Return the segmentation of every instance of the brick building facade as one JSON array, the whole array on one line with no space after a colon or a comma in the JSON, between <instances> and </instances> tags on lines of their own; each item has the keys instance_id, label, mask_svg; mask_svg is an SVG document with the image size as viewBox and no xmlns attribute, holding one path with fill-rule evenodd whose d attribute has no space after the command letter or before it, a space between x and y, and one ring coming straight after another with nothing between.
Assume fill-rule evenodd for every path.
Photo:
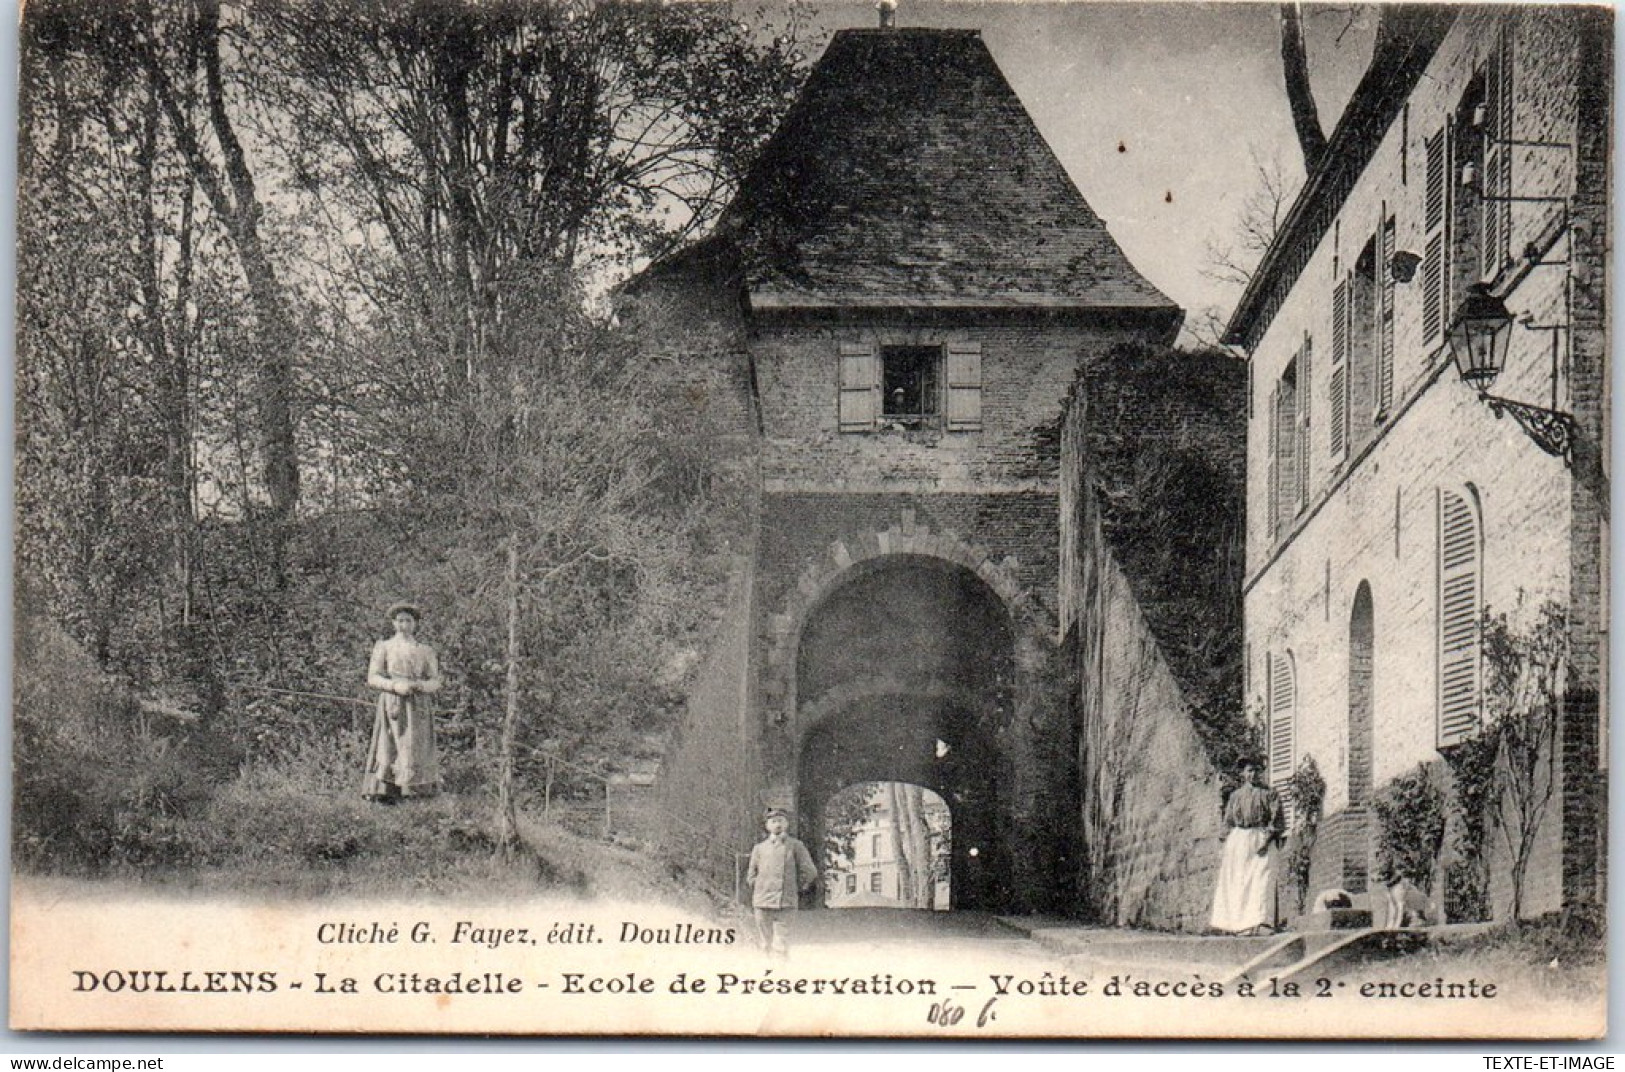
<instances>
[{"instance_id":1,"label":"brick building facade","mask_svg":"<svg viewBox=\"0 0 1625 1072\"><path fill-rule=\"evenodd\" d=\"M793 808L802 838L817 846L825 803L844 786L871 779L917 783L940 795L952 811L954 906L1072 912L1080 863L1078 733L1059 660L1060 418L1072 384L1124 341L1171 341L1182 313L1135 271L1063 171L975 31L888 29L838 32L712 237L649 270L627 290L661 370L740 447L758 490L756 539L747 554L748 652L717 665L734 680L708 714L690 710L692 739L718 741L715 726L737 727L742 769L727 776L726 799ZM718 801L709 836L748 845L750 820ZM688 761L679 747L667 760L675 777Z\"/></svg>"},{"instance_id":2,"label":"brick building facade","mask_svg":"<svg viewBox=\"0 0 1625 1072\"><path fill-rule=\"evenodd\" d=\"M1525 915L1601 900L1602 877L1607 509L1607 249L1612 25L1605 9L1464 7L1411 11L1386 40L1233 317L1229 336L1250 351L1246 591L1247 694L1268 723L1270 780L1282 785L1306 757L1314 757L1328 787L1309 887L1364 890L1373 882L1379 829L1373 806L1386 783L1425 765L1448 794L1442 759L1480 733L1497 705L1485 660L1485 615L1504 615L1514 635L1533 628L1548 603L1566 612L1571 645L1551 772L1553 791L1524 890ZM1500 417L1459 374L1446 339L1469 288L1480 282L1514 314L1504 372L1491 385L1494 395L1569 415L1572 457L1547 452L1510 414ZM1490 831L1492 911L1505 916L1510 900L1504 847ZM1441 898L1452 837L1433 892Z\"/></svg>"}]
</instances>

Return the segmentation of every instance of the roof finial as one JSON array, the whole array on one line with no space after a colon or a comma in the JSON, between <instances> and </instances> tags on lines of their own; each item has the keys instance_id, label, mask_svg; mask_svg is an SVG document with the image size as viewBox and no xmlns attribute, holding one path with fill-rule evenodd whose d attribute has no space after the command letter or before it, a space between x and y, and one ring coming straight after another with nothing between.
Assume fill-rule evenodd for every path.
<instances>
[{"instance_id":1,"label":"roof finial","mask_svg":"<svg viewBox=\"0 0 1625 1072\"><path fill-rule=\"evenodd\" d=\"M877 0L875 6L879 14L879 24L882 29L894 28L896 11L898 4L898 0Z\"/></svg>"}]
</instances>

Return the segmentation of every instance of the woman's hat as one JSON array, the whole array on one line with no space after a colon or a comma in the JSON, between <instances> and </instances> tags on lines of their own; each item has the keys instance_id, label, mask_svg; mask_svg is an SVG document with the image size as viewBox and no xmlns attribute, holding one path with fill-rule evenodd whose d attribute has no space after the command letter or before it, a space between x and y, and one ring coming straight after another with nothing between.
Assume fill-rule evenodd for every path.
<instances>
[{"instance_id":1,"label":"woman's hat","mask_svg":"<svg viewBox=\"0 0 1625 1072\"><path fill-rule=\"evenodd\" d=\"M391 620L400 613L410 614L416 620L421 621L422 614L418 604L402 601L391 604L386 613L386 618Z\"/></svg>"}]
</instances>

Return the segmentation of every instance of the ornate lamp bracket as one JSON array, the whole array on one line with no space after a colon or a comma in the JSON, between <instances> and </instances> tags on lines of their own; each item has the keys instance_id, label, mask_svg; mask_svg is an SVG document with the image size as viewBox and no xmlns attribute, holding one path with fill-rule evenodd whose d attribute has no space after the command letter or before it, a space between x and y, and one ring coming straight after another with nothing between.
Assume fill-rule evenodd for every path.
<instances>
[{"instance_id":1,"label":"ornate lamp bracket","mask_svg":"<svg viewBox=\"0 0 1625 1072\"><path fill-rule=\"evenodd\" d=\"M1520 402L1480 392L1480 400L1487 404L1497 419L1509 413L1529 437L1547 454L1562 458L1566 467L1573 469L1573 451L1578 429L1574 418L1565 412Z\"/></svg>"}]
</instances>

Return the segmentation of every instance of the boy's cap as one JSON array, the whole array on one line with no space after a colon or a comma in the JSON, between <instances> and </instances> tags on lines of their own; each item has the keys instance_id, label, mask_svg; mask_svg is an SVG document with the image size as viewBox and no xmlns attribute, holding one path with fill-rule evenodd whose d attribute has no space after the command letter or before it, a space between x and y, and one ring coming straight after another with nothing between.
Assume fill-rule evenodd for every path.
<instances>
[{"instance_id":1,"label":"boy's cap","mask_svg":"<svg viewBox=\"0 0 1625 1072\"><path fill-rule=\"evenodd\" d=\"M776 817L788 819L788 813L784 808L773 807L767 809L763 817L763 823Z\"/></svg>"}]
</instances>

